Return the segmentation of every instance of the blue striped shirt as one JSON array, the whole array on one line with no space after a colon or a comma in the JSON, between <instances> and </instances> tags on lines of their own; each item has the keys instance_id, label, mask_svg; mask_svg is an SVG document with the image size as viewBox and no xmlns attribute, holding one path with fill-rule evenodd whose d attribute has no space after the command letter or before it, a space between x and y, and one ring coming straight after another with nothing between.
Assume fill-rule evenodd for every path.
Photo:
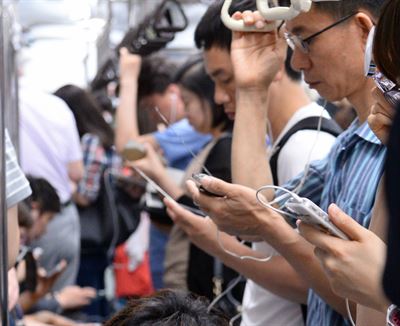
<instances>
[{"instance_id":1,"label":"blue striped shirt","mask_svg":"<svg viewBox=\"0 0 400 326\"><path fill-rule=\"evenodd\" d=\"M326 211L331 203L336 203L340 208L363 226L368 227L370 220L376 192L378 184L383 172L386 149L373 133L366 122L360 125L357 118L348 129L339 136L331 151L326 159L312 163L304 185L298 195L307 197ZM346 320L329 306L314 292L310 289L308 299L308 307L307 326L325 326L348 325ZM293 190L299 183L303 175L302 174L284 185L285 189ZM277 196L281 195L278 191Z\"/></svg>"}]
</instances>

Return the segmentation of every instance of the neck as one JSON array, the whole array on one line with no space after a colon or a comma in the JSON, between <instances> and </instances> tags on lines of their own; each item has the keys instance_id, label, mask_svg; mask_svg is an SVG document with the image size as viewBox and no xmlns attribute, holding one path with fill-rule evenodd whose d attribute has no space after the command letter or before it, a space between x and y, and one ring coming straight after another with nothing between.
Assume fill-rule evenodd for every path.
<instances>
[{"instance_id":1,"label":"neck","mask_svg":"<svg viewBox=\"0 0 400 326\"><path fill-rule=\"evenodd\" d=\"M212 128L210 131L210 135L211 134L213 138L215 138L219 137L222 133L221 126L217 126L219 127Z\"/></svg>"},{"instance_id":2,"label":"neck","mask_svg":"<svg viewBox=\"0 0 400 326\"><path fill-rule=\"evenodd\" d=\"M360 122L360 124L364 123L367 119L370 112L371 107L375 101L373 98L371 90L374 88L374 81L370 78L366 78L362 88L359 91L352 94L347 97L349 101L353 106L356 112Z\"/></svg>"},{"instance_id":3,"label":"neck","mask_svg":"<svg viewBox=\"0 0 400 326\"><path fill-rule=\"evenodd\" d=\"M309 98L300 84L292 81L286 76L274 86L274 89L271 89L271 95L269 99L268 114L268 119L270 123L273 140L276 140L287 124L295 112L296 112L302 107L311 103Z\"/></svg>"}]
</instances>

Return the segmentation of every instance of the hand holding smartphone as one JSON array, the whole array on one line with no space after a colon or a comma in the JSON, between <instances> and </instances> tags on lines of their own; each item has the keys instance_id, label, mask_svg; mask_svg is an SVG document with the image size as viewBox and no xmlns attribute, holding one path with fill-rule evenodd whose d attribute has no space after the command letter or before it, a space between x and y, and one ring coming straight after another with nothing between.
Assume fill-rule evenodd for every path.
<instances>
[{"instance_id":1,"label":"hand holding smartphone","mask_svg":"<svg viewBox=\"0 0 400 326\"><path fill-rule=\"evenodd\" d=\"M192 178L195 182L196 185L201 193L208 196L213 197L221 197L219 198L225 197L225 195L219 194L214 193L204 188L202 184L201 183L202 179L207 175L200 173L196 174L192 174Z\"/></svg>"}]
</instances>

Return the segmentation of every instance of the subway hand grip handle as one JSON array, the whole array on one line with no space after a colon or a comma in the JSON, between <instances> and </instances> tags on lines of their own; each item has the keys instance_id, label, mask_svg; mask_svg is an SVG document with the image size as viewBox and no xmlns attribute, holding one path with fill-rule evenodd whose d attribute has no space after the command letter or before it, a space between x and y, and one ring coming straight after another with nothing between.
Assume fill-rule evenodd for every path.
<instances>
[{"instance_id":1,"label":"subway hand grip handle","mask_svg":"<svg viewBox=\"0 0 400 326\"><path fill-rule=\"evenodd\" d=\"M270 8L267 0L257 0L257 7L260 13L266 20L271 21L284 20L288 20L292 19L298 15L302 12L306 12L310 10L312 2L311 0L291 0L291 7L283 7L281 6Z\"/></svg>"},{"instance_id":2,"label":"subway hand grip handle","mask_svg":"<svg viewBox=\"0 0 400 326\"><path fill-rule=\"evenodd\" d=\"M243 20L236 20L232 18L229 14L229 9L231 5L232 1L233 0L225 0L221 12L221 19L225 26L231 30L235 31L244 32L268 32L272 31L277 28L276 27L276 23L275 21L268 24L263 28L257 28L254 26L247 26L245 25ZM263 0L257 0L257 6L261 1Z\"/></svg>"}]
</instances>

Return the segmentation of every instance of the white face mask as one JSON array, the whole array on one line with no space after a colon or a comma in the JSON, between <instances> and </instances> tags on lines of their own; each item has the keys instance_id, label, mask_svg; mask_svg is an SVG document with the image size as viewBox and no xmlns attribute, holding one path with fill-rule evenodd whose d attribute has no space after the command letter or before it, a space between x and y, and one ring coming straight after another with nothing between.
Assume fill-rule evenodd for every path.
<instances>
[{"instance_id":1,"label":"white face mask","mask_svg":"<svg viewBox=\"0 0 400 326\"><path fill-rule=\"evenodd\" d=\"M365 53L364 62L364 72L365 76L371 76L375 73L376 69L376 67L374 63L373 62L373 43L375 32L375 26L373 26L370 31L367 40Z\"/></svg>"}]
</instances>

